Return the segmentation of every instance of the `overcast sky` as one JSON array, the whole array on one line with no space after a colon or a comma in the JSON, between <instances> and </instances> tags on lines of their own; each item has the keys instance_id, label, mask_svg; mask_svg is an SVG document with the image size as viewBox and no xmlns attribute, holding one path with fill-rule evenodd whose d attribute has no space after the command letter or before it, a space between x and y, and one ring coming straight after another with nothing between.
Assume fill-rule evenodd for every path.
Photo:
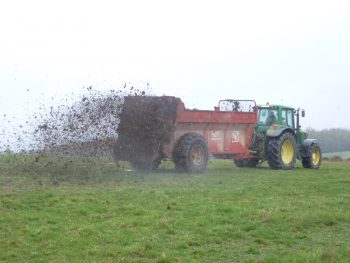
<instances>
[{"instance_id":1,"label":"overcast sky","mask_svg":"<svg viewBox=\"0 0 350 263\"><path fill-rule=\"evenodd\" d=\"M149 83L157 95L173 95L181 97L187 106L211 110L219 99L254 99L258 103L280 103L306 109L306 118L301 121L303 126L319 129L337 127L350 128L350 106L350 2L333 0L273 1L178 1L129 1L61 1L12 1L1 2L0 15L0 114L15 115L17 119L23 119L40 102L51 96L62 97L83 87L92 85L97 89L117 89L127 82L140 86Z\"/></svg>"}]
</instances>

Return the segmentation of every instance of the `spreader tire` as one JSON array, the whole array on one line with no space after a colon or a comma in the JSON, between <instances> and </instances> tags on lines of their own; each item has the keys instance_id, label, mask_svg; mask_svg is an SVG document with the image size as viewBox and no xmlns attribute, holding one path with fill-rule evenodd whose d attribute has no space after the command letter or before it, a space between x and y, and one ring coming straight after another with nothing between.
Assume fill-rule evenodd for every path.
<instances>
[{"instance_id":1,"label":"spreader tire","mask_svg":"<svg viewBox=\"0 0 350 263\"><path fill-rule=\"evenodd\" d=\"M152 169L152 162L144 160L131 160L130 162L133 169L141 171L148 171Z\"/></svg>"},{"instance_id":2,"label":"spreader tire","mask_svg":"<svg viewBox=\"0 0 350 263\"><path fill-rule=\"evenodd\" d=\"M244 167L244 160L235 160L234 158L234 163L236 166L237 167L242 168L240 167Z\"/></svg>"},{"instance_id":3,"label":"spreader tire","mask_svg":"<svg viewBox=\"0 0 350 263\"><path fill-rule=\"evenodd\" d=\"M302 158L302 164L304 168L318 169L320 167L322 159L322 155L321 150L318 144L317 143L313 143L310 147L309 151L308 156Z\"/></svg>"},{"instance_id":4,"label":"spreader tire","mask_svg":"<svg viewBox=\"0 0 350 263\"><path fill-rule=\"evenodd\" d=\"M160 158L153 161L151 160L144 160L139 159L141 160L131 160L130 162L133 169L141 171L145 171L156 170L159 166L161 162Z\"/></svg>"},{"instance_id":5,"label":"spreader tire","mask_svg":"<svg viewBox=\"0 0 350 263\"><path fill-rule=\"evenodd\" d=\"M275 169L293 169L296 161L296 154L297 156L296 149L297 151L296 141L292 133L287 132L278 137L270 139L267 146L267 160L270 168Z\"/></svg>"},{"instance_id":6,"label":"spreader tire","mask_svg":"<svg viewBox=\"0 0 350 263\"><path fill-rule=\"evenodd\" d=\"M248 159L238 160L234 160L235 165L238 167L245 167L256 168L259 162L259 159L254 158L250 158Z\"/></svg>"},{"instance_id":7,"label":"spreader tire","mask_svg":"<svg viewBox=\"0 0 350 263\"><path fill-rule=\"evenodd\" d=\"M200 173L204 171L207 165L208 161L208 148L206 140L203 136L196 133L188 133L180 137L175 146L172 154L175 165L177 171L184 172L196 172Z\"/></svg>"}]
</instances>

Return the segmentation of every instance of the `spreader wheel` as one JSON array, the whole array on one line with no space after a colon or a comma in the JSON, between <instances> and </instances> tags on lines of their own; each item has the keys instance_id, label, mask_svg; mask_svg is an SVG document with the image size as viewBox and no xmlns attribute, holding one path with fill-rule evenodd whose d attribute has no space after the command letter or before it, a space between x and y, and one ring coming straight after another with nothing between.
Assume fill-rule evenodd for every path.
<instances>
[{"instance_id":1,"label":"spreader wheel","mask_svg":"<svg viewBox=\"0 0 350 263\"><path fill-rule=\"evenodd\" d=\"M133 159L135 160L130 160L131 165L133 169L141 171L145 171L156 170L159 166L161 162L161 159L157 159L152 161L153 160L141 159Z\"/></svg>"},{"instance_id":2,"label":"spreader wheel","mask_svg":"<svg viewBox=\"0 0 350 263\"><path fill-rule=\"evenodd\" d=\"M175 146L172 154L175 165L177 171L186 172L203 172L207 166L208 160L208 147L206 141L204 137L196 133L188 133L180 137Z\"/></svg>"},{"instance_id":3,"label":"spreader wheel","mask_svg":"<svg viewBox=\"0 0 350 263\"><path fill-rule=\"evenodd\" d=\"M234 158L234 162L237 167L245 167L256 168L259 162L259 159L255 158L248 158L250 159L235 160Z\"/></svg>"},{"instance_id":4,"label":"spreader wheel","mask_svg":"<svg viewBox=\"0 0 350 263\"><path fill-rule=\"evenodd\" d=\"M244 160L235 160L234 158L234 163L236 166L237 167L242 168L240 167L244 167Z\"/></svg>"}]
</instances>

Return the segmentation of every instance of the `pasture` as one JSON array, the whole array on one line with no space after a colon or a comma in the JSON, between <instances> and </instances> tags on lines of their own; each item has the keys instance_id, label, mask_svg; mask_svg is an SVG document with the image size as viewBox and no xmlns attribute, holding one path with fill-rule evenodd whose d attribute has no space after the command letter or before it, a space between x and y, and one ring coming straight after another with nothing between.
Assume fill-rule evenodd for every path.
<instances>
[{"instance_id":1,"label":"pasture","mask_svg":"<svg viewBox=\"0 0 350 263\"><path fill-rule=\"evenodd\" d=\"M350 158L350 151L344 151L342 152L337 152L325 153L321 154L323 155L323 157L331 158L337 156L341 157L342 159L346 159Z\"/></svg>"},{"instance_id":2,"label":"pasture","mask_svg":"<svg viewBox=\"0 0 350 263\"><path fill-rule=\"evenodd\" d=\"M131 170L126 162L115 165L110 159L46 158L36 160L32 157L14 156L0 156L0 262L350 262L350 162L333 163L325 162L318 171L301 168L300 164L292 171L271 170L264 166L256 169L248 168L236 168L231 161L212 160L204 174L182 174L174 172L172 163L165 161L157 171L147 172L136 172Z\"/></svg>"}]
</instances>

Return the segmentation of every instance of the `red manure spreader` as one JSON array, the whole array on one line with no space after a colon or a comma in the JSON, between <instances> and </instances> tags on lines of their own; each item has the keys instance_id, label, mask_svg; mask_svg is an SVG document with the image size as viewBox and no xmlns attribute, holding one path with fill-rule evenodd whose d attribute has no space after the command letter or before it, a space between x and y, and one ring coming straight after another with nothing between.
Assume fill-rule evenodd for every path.
<instances>
[{"instance_id":1,"label":"red manure spreader","mask_svg":"<svg viewBox=\"0 0 350 263\"><path fill-rule=\"evenodd\" d=\"M300 110L280 105L265 105L257 106L254 100L221 100L213 110L207 110L187 109L180 98L168 96L127 96L125 100L121 114L118 129L118 139L114 147L114 156L115 160L129 161L135 169L148 170L157 168L163 159L169 159L173 161L177 170L187 172L201 172L205 170L209 157L221 159L232 159L237 167L255 167L261 162L266 160L272 169L293 169L297 159L301 160L304 168L319 168L321 163L321 152L320 147L315 139L308 139L306 133L301 131L299 123ZM306 112L302 111L300 115L304 116Z\"/></svg>"}]
</instances>

